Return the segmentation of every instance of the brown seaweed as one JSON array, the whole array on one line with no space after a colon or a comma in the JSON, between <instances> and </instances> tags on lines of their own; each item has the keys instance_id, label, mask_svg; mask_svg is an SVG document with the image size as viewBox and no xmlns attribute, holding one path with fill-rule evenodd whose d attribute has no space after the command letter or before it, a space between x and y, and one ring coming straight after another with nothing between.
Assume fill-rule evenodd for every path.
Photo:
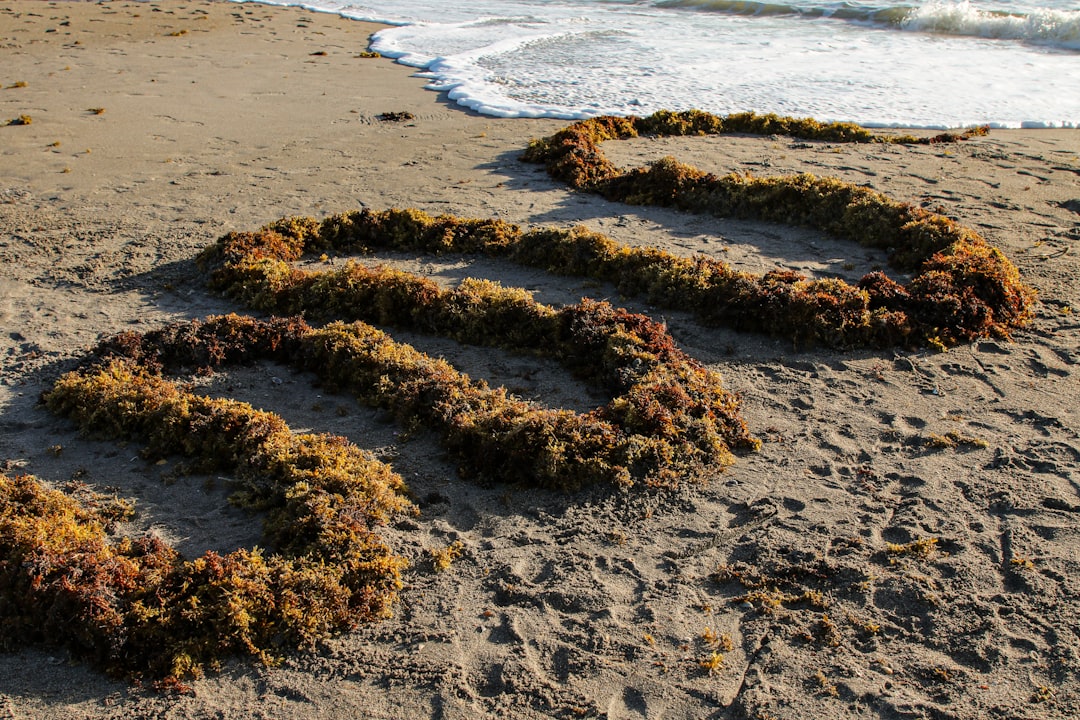
<instances>
[{"instance_id":1,"label":"brown seaweed","mask_svg":"<svg viewBox=\"0 0 1080 720\"><path fill-rule=\"evenodd\" d=\"M240 484L232 500L267 513L263 533L273 552L244 548L223 556L213 552L188 562L157 538L114 536L100 510L43 486L33 478L0 476L0 603L5 609L0 644L11 649L29 643L62 641L76 656L90 659L112 673L174 683L231 654L249 654L266 661L288 648L306 647L325 636L386 615L395 601L404 564L377 535L377 528L400 514L415 512L400 477L386 465L341 437L292 433L280 418L238 402L196 396L132 361L102 358L97 365L64 375L44 398L49 408L100 436L143 441L147 458L176 453L192 458L196 470L229 472Z\"/></svg>"},{"instance_id":2,"label":"brown seaweed","mask_svg":"<svg viewBox=\"0 0 1080 720\"><path fill-rule=\"evenodd\" d=\"M672 307L711 309L705 320L738 328L794 335L793 339L835 345L952 345L982 337L1004 337L1031 319L1035 292L1021 283L1014 265L973 230L925 209L894 201L875 191L835 179L804 174L763 178L734 174L719 177L667 157L643 168L625 170L615 167L600 151L601 142L643 135L772 134L836 142L923 143L957 142L985 134L986 127L928 137L877 135L851 124L743 114L720 117L697 111L678 113L663 111L645 118L598 117L578 122L545 139L533 141L523 156L526 161L544 163L550 175L577 189L597 193L609 199L630 204L668 206L689 211L811 227L888 252L892 266L916 275L901 294L888 284L888 297L878 297L874 291L885 287L876 273L867 276L853 288L842 282L799 280L778 285L749 275L732 283L734 273L724 265L701 260L693 285L711 284L710 302L700 303L702 298L680 292L653 299ZM754 308L760 325L744 311L748 305ZM811 331L799 333L809 319ZM829 313L840 306L849 311Z\"/></svg>"}]
</instances>

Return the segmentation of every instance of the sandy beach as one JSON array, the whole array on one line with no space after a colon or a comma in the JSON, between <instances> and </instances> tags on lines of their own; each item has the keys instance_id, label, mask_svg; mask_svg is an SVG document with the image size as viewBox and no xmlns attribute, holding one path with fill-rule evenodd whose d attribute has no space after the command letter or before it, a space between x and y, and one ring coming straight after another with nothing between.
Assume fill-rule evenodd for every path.
<instances>
[{"instance_id":1,"label":"sandy beach","mask_svg":"<svg viewBox=\"0 0 1080 720\"><path fill-rule=\"evenodd\" d=\"M420 512L380 532L408 566L393 616L284 655L273 667L239 656L191 681L186 694L163 694L74 660L58 642L0 654L0 718L756 718L1070 718L1080 701L1080 130L993 130L987 136L949 145L863 145L738 136L639 139L608 143L603 150L620 166L636 166L669 155L711 172L834 176L946 215L975 230L1009 257L1038 296L1034 319L1010 338L987 338L947 350L846 350L794 348L789 340L701 326L691 313L656 308L594 280L560 276L486 257L384 253L371 260L425 275L449 288L467 276L494 279L556 306L592 296L662 320L683 350L722 375L762 447L711 478L686 478L676 490L588 488L571 494L461 478L432 433L406 432L379 411L324 390L305 374L267 362L198 379L199 392L242 400L282 416L293 430L340 434L383 458L406 480ZM298 9L208 0L86 3L0 0L0 462L6 475L32 474L55 488L87 487L134 500L136 515L120 532L157 535L189 558L263 544L258 516L228 504L229 484L214 476L178 476L176 458L147 462L136 444L90 438L42 406L39 398L102 337L247 309L210 291L194 257L228 231L250 231L281 217L396 208L502 220L527 227L583 225L625 244L712 256L754 274L778 268L853 281L885 262L883 254L807 229L624 205L570 190L521 157L529 142L565 127L563 120L492 119L459 109L389 59L363 56L376 26ZM554 362L386 327L388 333L477 377L553 407L587 411L607 399ZM440 569L437 552L456 547L452 563Z\"/></svg>"}]
</instances>

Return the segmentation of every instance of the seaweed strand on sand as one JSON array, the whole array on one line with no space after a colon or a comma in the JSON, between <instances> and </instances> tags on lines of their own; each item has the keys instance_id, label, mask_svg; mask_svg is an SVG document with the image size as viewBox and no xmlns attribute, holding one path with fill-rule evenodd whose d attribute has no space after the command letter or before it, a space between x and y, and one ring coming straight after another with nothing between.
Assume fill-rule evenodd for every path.
<instances>
[{"instance_id":1,"label":"seaweed strand on sand","mask_svg":"<svg viewBox=\"0 0 1080 720\"><path fill-rule=\"evenodd\" d=\"M382 462L339 436L293 433L279 417L243 403L197 396L159 375L149 366L113 356L63 376L45 396L46 406L99 436L143 441L147 458L177 453L192 459L191 470L226 472L237 480L234 502L265 513L264 537L274 550L242 549L223 555L211 551L191 561L153 535L134 539L117 532L111 517L28 476L0 477L0 601L9 609L0 637L3 647L62 642L78 657L90 659L112 674L152 680L172 688L228 655L245 654L270 662L285 649L311 646L318 638L388 615L402 585L400 573L405 564L378 535L378 528L398 516L416 512L401 478Z\"/></svg>"},{"instance_id":2,"label":"seaweed strand on sand","mask_svg":"<svg viewBox=\"0 0 1080 720\"><path fill-rule=\"evenodd\" d=\"M986 127L928 137L877 135L855 125L745 113L721 117L698 111L662 111L647 117L599 117L577 122L549 137L531 142L523 157L526 161L544 164L550 175L574 188L628 204L673 207L687 211L805 226L887 251L893 267L914 275L906 286L875 270L853 286L839 280L812 280L795 273L775 271L760 277L738 274L721 263L704 258L693 260L664 259L669 266L695 264L687 293L685 280L673 296L650 292L656 302L687 308L701 308L707 322L788 335L793 339L837 346L954 345L982 337L1005 337L1031 320L1035 292L1021 282L1015 266L975 231L936 213L891 199L871 189L832 178L804 174L759 178L738 174L714 175L667 157L643 168L618 169L601 151L602 142L644 136L714 135L724 133L779 135L835 142L926 144L963 141L986 134Z\"/></svg>"}]
</instances>

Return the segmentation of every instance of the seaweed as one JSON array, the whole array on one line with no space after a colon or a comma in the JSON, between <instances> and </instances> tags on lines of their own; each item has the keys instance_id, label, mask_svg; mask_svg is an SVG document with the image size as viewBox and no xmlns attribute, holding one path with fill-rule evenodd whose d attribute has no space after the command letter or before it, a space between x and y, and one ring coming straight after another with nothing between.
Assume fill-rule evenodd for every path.
<instances>
[{"instance_id":1,"label":"seaweed","mask_svg":"<svg viewBox=\"0 0 1080 720\"><path fill-rule=\"evenodd\" d=\"M150 678L169 688L229 655L246 654L270 663L283 650L308 647L321 637L388 615L400 588L403 563L378 536L377 528L401 514L415 512L400 476L341 437L292 433L279 417L239 402L195 396L162 374L209 371L268 358L316 373L329 390L347 390L395 415L405 425L422 422L438 432L464 472L570 490L593 482L672 484L691 468L729 462L730 454L712 425L688 441L670 413L648 405L647 387L627 374L626 358L632 356L653 374L644 377L692 408L689 392L676 393L679 377L664 378L664 361L688 377L704 370L682 358L661 325L593 302L547 328L568 343L587 342L608 361L602 368L639 390L620 406L585 414L544 408L477 381L361 322L336 322L318 329L297 318L261 320L233 315L173 324L144 334L124 333L101 342L78 369L63 376L43 398L47 406L96 436L140 441L147 460L178 453L190 459L187 471L223 471L236 479L233 502L265 513L264 537L272 550L244 549L222 556L213 552L188 562L156 538L113 537L104 505L81 504L30 479L0 482L0 615L5 616L0 642L4 647L62 641L75 654L119 675ZM434 310L471 332L503 310L550 320L556 315L523 292L477 282ZM716 405L694 422L721 426L720 412L749 443L731 397L712 384L696 391Z\"/></svg>"},{"instance_id":2,"label":"seaweed","mask_svg":"<svg viewBox=\"0 0 1080 720\"><path fill-rule=\"evenodd\" d=\"M614 395L611 401L593 414L631 437L638 449L613 462L616 466L641 467L629 475L674 482L677 468L730 465L732 449L753 449L758 447L738 413L738 400L724 389L721 377L678 350L663 324L589 299L557 309L537 303L527 292L487 281L467 280L454 290L442 290L430 280L396 270L349 263L338 269L314 272L298 269L260 249L251 253L255 260L222 261L239 255L233 244L250 249L251 237L263 236L286 257L294 257L303 242L295 237L284 237L269 227L250 235L226 235L199 259L213 286L261 311L281 315L303 314L318 320L356 320L437 333L466 343L501 347L514 352L546 355ZM425 247L514 250L521 231L504 223L429 217L415 211L364 212L327 218L318 239L310 238L317 248ZM415 411L424 422L434 423L447 438L458 436L421 406ZM576 487L580 481L546 477L540 484L558 487ZM349 384L374 405L385 402L368 394L362 381ZM520 475L526 470L509 465L484 471ZM288 222L308 231L312 223L291 219L273 224L276 228ZM391 404L400 411L411 406L398 397ZM501 438L503 431L487 428L487 437ZM499 448L486 449L491 459L501 457ZM547 467L548 460L532 467ZM325 379L325 371L314 368Z\"/></svg>"},{"instance_id":3,"label":"seaweed","mask_svg":"<svg viewBox=\"0 0 1080 720\"><path fill-rule=\"evenodd\" d=\"M684 258L656 248L629 247L585 228L524 230L505 221L432 216L415 209L361 210L330 216L321 222L301 217L282 218L252 233L229 233L202 253L199 264L211 274L211 285L261 310L287 314L304 311L336 318L344 305L388 308L383 317L370 316L373 322L398 323L388 293L377 302L359 290L371 284L356 266L316 279L288 265L305 252L362 253L385 249L447 253L481 253L565 275L585 276L615 284L624 296L643 295L658 306L692 311L703 323L790 338L797 346L822 345L842 348L953 345L986 336L1005 337L1031 319L1034 291L1022 284L1015 266L973 231L924 209L896 202L872 190L832 179L803 175L757 181L737 175L717 178L666 158L648 170L628 172L608 186L612 193L655 204L677 203L685 210L721 203L729 213L818 226L834 234L890 250L892 264L915 274L906 286L875 270L854 284L832 279L815 280L778 270L762 275L738 272L719 260L703 256ZM349 287L354 299L347 301L339 291L327 292L320 303L282 304L281 296L328 290L329 286ZM434 284L400 278L398 293L438 294ZM758 188L746 195L743 188L753 182Z\"/></svg>"},{"instance_id":4,"label":"seaweed","mask_svg":"<svg viewBox=\"0 0 1080 720\"><path fill-rule=\"evenodd\" d=\"M952 345L982 337L1005 337L1032 318L1035 292L1021 283L1014 265L973 230L921 208L892 200L868 188L809 174L762 178L736 174L716 176L667 157L642 168L625 170L615 167L598 148L605 141L647 135L772 134L837 142L929 144L961 141L987 133L983 127L929 137L876 135L855 125L747 113L720 117L697 111L678 113L662 111L645 118L590 118L530 144L522 159L545 164L549 174L575 188L628 204L669 206L687 211L812 227L861 244L886 250L894 267L915 274L911 283L903 288L879 273L871 273L852 287L840 281L777 283L753 276L739 277L722 263L699 260L688 284L710 287L707 297L680 289L657 294L650 283L627 283L618 275L619 289L650 290L650 298L668 307L705 308L703 321L791 336L795 341L841 346ZM679 262L656 251L658 262L672 269Z\"/></svg>"},{"instance_id":5,"label":"seaweed","mask_svg":"<svg viewBox=\"0 0 1080 720\"><path fill-rule=\"evenodd\" d=\"M523 157L528 162L545 163L551 175L575 187L585 187L589 184L622 174L599 151L598 144L610 140L628 139L642 135L657 136L699 136L724 134L779 135L808 140L839 142L895 144L934 144L959 142L988 134L988 126L970 128L961 133L944 133L931 137L920 137L909 135L879 135L852 123L822 123L814 119L783 117L772 114L760 115L750 112L718 116L698 110L677 112L662 110L646 117L599 116L577 122L547 138L531 141Z\"/></svg>"},{"instance_id":6,"label":"seaweed","mask_svg":"<svg viewBox=\"0 0 1080 720\"><path fill-rule=\"evenodd\" d=\"M503 388L492 388L362 322L337 322L315 329L296 318L263 320L231 315L175 324L145 334L125 333L103 341L87 361L87 369L111 368L118 358L142 367L146 372L210 372L231 364L273 359L316 374L327 390L350 392L362 402L385 409L407 428L419 423L436 431L464 474L570 491L592 483L672 485L688 471L719 470L733 462L732 450L757 448L738 412L738 399L723 389L720 377L677 349L662 324L591 300L556 311L535 302L526 292L478 281L428 299L443 301L398 308L397 322L445 322L445 334L478 343L515 342L518 352L538 344L572 370L608 389L615 396L607 405L585 414L547 408L512 396ZM178 450L164 443L187 427L143 409L146 395L133 386L126 406L144 414L151 455ZM200 450L213 459L252 455L253 441L220 426L212 436L219 446ZM136 419L98 413L79 422L116 435ZM321 301L329 293L316 291L313 297ZM71 415L66 406L53 406L56 411ZM503 327L515 327L515 332L499 334ZM196 448L179 448L190 455ZM531 320L533 329L520 328Z\"/></svg>"},{"instance_id":7,"label":"seaweed","mask_svg":"<svg viewBox=\"0 0 1080 720\"><path fill-rule=\"evenodd\" d=\"M415 115L413 113L405 111L392 111L382 113L377 116L377 119L384 122L402 122L415 119Z\"/></svg>"},{"instance_id":8,"label":"seaweed","mask_svg":"<svg viewBox=\"0 0 1080 720\"><path fill-rule=\"evenodd\" d=\"M600 142L637 136L766 133L841 142L956 142L982 133L982 129L930 138L875 135L857 126L745 113L723 117L692 111L657 113L647 118L592 118L529 145L525 158L546 164L553 177L614 200L806 225L889 251L892 264L915 274L905 286L876 271L853 285L777 269L756 277L707 257L681 258L655 248L632 248L584 228L524 230L503 221L428 215L417 210L355 211L325 218L286 217L251 232L228 232L198 257L211 287L275 318L218 316L107 338L43 397L48 408L97 436L140 442L146 459L183 454L189 471L221 471L236 479L232 502L264 514L263 535L270 550L245 549L188 560L154 536L132 538L116 532L130 505L64 495L27 476L0 479L0 648L57 642L115 674L152 679L169 688L236 653L273 663L277 654L389 614L398 595L404 563L378 534L381 526L415 510L403 481L389 466L337 435L293 433L281 418L239 402L197 396L165 374L210 373L233 365L272 360L315 374L328 391L346 391L406 425L430 427L466 476L573 491L587 484L669 487L725 468L735 452L759 447L739 414L739 399L724 389L720 376L679 350L663 323L589 298L561 308L542 305L524 290L472 278L449 291L418 275L350 262L333 270L305 271L293 263L316 253L365 253L385 249L446 253L482 253L555 272L612 282L626 295L644 295L658 305L692 310L706 323L787 336L795 342L845 347L956 343L988 335L1004 336L1030 319L1034 296L1005 257L974 232L948 219L832 178L715 176L669 158L632 171L618 169L600 153ZM522 400L399 342L368 322L440 334L462 342L548 357L612 395L604 406L582 414ZM745 573L734 574L749 592L741 600L771 607L794 602L825 608L822 592L804 587L801 575L771 589ZM433 552L434 567L448 566L461 548ZM721 669L723 656L716 650L701 663L709 673ZM822 614L819 630L836 627Z\"/></svg>"},{"instance_id":9,"label":"seaweed","mask_svg":"<svg viewBox=\"0 0 1080 720\"><path fill-rule=\"evenodd\" d=\"M212 551L190 562L156 538L113 537L102 511L45 488L32 478L0 479L0 566L4 647L62 639L74 655L92 660L113 674L179 681L232 654L248 654L268 662L285 649L308 647L323 637L388 615L401 586L400 572L405 564L377 534L377 529L395 517L416 512L401 478L384 463L338 436L293 433L279 417L236 401L198 397L149 369L170 355L125 336L125 341L108 343L85 368L64 375L44 397L47 406L96 436L143 441L145 458L179 454L193 459L189 470L222 471L237 479L233 502L265 513L264 538L273 550L244 549L222 556ZM117 356L122 347L142 354L146 366ZM220 330L228 321L210 323Z\"/></svg>"}]
</instances>

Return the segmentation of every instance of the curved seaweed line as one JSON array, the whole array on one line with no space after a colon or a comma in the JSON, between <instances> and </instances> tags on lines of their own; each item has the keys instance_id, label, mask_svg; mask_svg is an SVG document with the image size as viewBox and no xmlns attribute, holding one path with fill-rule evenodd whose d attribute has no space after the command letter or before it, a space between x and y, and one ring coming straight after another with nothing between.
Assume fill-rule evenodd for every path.
<instances>
[{"instance_id":1,"label":"curved seaweed line","mask_svg":"<svg viewBox=\"0 0 1080 720\"><path fill-rule=\"evenodd\" d=\"M400 572L407 562L393 554L375 530L395 517L416 512L402 478L375 457L339 436L293 433L281 418L240 402L199 397L160 376L151 365L108 352L93 363L63 376L43 398L53 412L71 418L87 433L146 442L145 457L178 453L193 459L193 470L229 472L240 486L229 500L265 512L264 537L276 550L240 549L223 556L211 550L190 562L156 536L135 539L118 533L104 514L29 477L0 477L0 599L8 610L0 637L5 648L61 641L78 657L88 659L112 674L154 680L161 688L182 689L181 679L215 665L225 655L248 654L269 663L284 649L308 647L327 635L388 615L402 585ZM278 322L266 324L268 336L286 337L303 325Z\"/></svg>"},{"instance_id":2,"label":"curved seaweed line","mask_svg":"<svg viewBox=\"0 0 1080 720\"><path fill-rule=\"evenodd\" d=\"M700 257L692 261L663 260L680 278L670 293L655 293L657 303L696 310L705 322L790 335L794 341L840 346L953 345L986 336L1006 337L1031 319L1036 292L1021 283L1015 266L976 232L942 216L851 183L806 174L760 178L736 174L716 176L667 157L641 169L621 170L602 154L600 143L640 136L695 136L731 133L774 135L838 142L924 144L961 141L987 133L986 127L928 137L877 135L856 125L746 113L721 117L698 111L661 111L647 117L599 117L577 122L549 137L531 142L522 159L544 164L550 175L572 187L630 204L666 206L694 212L807 226L889 252L891 265L914 272L913 280L904 287L880 272L868 273L854 287L840 280L812 280L792 271L773 271L762 276L737 273L718 261ZM757 321L747 314L747 307L764 310Z\"/></svg>"},{"instance_id":3,"label":"curved seaweed line","mask_svg":"<svg viewBox=\"0 0 1080 720\"><path fill-rule=\"evenodd\" d=\"M733 428L715 422L704 430L693 427L693 418L678 418L676 406L664 413L664 398L653 398L654 404L635 410L633 393L673 391L677 376L665 385L649 379L662 362L650 360L647 344L635 341L654 328L646 325L635 333L627 330L627 320L642 319L590 301L567 315L567 322L579 325L574 338L585 342L590 332L600 340L629 340L633 356L626 361L636 366L622 375L640 374L628 391L607 406L587 414L543 407L471 378L440 359L434 359L362 322L338 322L292 334L286 341L276 335L275 323L299 321L261 321L233 315L170 325L144 335L126 333L104 342L95 353L104 359L116 356L156 369L211 371L226 365L268 358L314 373L328 390L353 392L361 402L386 409L404 426L425 425L438 432L447 448L461 462L462 473L571 491L591 482L624 486L640 481L656 486L674 482L680 471L722 467L731 463L728 436L748 448L758 447L735 412L736 400L719 386L716 374L703 374L703 399L715 401L714 409L732 414ZM521 307L550 317L549 310L518 290L505 290L493 284L497 300L529 298ZM497 315L478 309L471 318L476 326ZM666 336L659 336L659 350L679 356ZM680 398L685 406L693 406L696 400L685 392ZM684 372L700 368L688 362L679 369ZM605 351L616 357L618 349L605 343ZM657 426L660 419L673 427ZM658 420L645 415L651 409Z\"/></svg>"},{"instance_id":4,"label":"curved seaweed line","mask_svg":"<svg viewBox=\"0 0 1080 720\"><path fill-rule=\"evenodd\" d=\"M855 287L837 279L811 280L794 271L774 270L761 276L735 271L723 262L704 256L683 258L656 248L627 246L585 228L525 230L497 219L466 219L445 215L434 217L415 209L376 211L365 209L331 216L320 222L308 217L286 217L251 233L232 233L204 251L199 262L212 271L211 284L263 310L282 313L318 311L311 305L277 298L275 293L290 294L300 272L286 264L306 251L366 253L381 249L450 253L480 253L566 275L583 276L614 283L623 295L645 295L658 306L693 312L705 324L788 337L796 344L848 347L889 347L927 344L943 347L989 335L1006 336L1011 328L1023 325L1030 315L1034 293L1020 283L1015 268L996 250L983 241L956 243L950 251L934 253L907 287L898 284L880 272L869 273ZM971 232L933 215L930 221L913 229L929 244L937 230ZM866 188L856 188L860 194L890 202ZM872 215L864 212L859 222L876 223ZM401 322L374 313L377 322ZM840 181L823 181L843 188Z\"/></svg>"}]
</instances>

